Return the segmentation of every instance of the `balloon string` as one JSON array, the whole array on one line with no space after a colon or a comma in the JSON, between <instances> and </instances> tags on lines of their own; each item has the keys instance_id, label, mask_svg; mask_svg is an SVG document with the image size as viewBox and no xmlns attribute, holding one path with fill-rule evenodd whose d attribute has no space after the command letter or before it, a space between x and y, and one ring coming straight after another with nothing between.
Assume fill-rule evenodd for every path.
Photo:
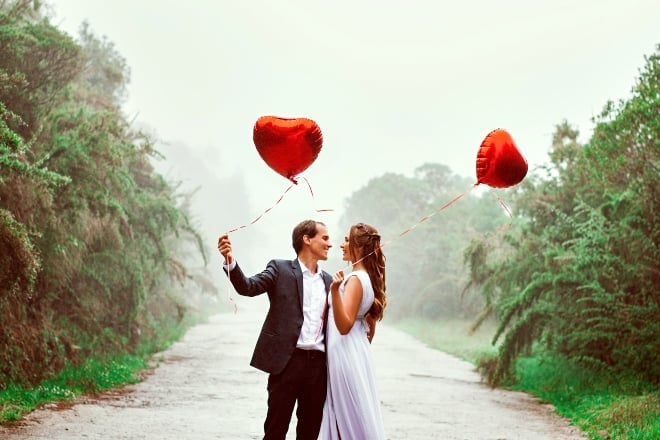
<instances>
[{"instance_id":1,"label":"balloon string","mask_svg":"<svg viewBox=\"0 0 660 440\"><path fill-rule=\"evenodd\" d=\"M248 224L244 225L231 229L227 232L227 234L232 233L245 228L255 223L282 201L287 192L291 190L291 188L296 184L291 184L284 192L275 203L275 204L267 209Z\"/></svg>"},{"instance_id":2,"label":"balloon string","mask_svg":"<svg viewBox=\"0 0 660 440\"><path fill-rule=\"evenodd\" d=\"M512 212L509 206L501 199L497 193L493 193L495 196L497 200L509 218L509 223L505 225L497 227L498 231L504 231L511 227L513 223L513 217Z\"/></svg>"},{"instance_id":3,"label":"balloon string","mask_svg":"<svg viewBox=\"0 0 660 440\"><path fill-rule=\"evenodd\" d=\"M382 244L371 252L355 262L350 263L346 268L350 268L354 265L358 263L368 257L374 253L378 250L383 248L407 234L420 225L425 222L438 213L449 207L455 203L463 197L474 189L474 188L480 184L477 181L472 187L460 194L454 197L454 198L435 210L435 211L429 214L422 217L419 221L400 233L393 239L387 242Z\"/></svg>"},{"instance_id":4,"label":"balloon string","mask_svg":"<svg viewBox=\"0 0 660 440\"><path fill-rule=\"evenodd\" d=\"M509 218L512 218L512 213L510 209L506 203L501 199L500 199L498 195L498 200L507 214Z\"/></svg>"},{"instance_id":5,"label":"balloon string","mask_svg":"<svg viewBox=\"0 0 660 440\"><path fill-rule=\"evenodd\" d=\"M456 196L451 200L443 205L434 212L423 217L415 224L409 228L400 233L397 238L402 236L408 233L417 227L421 224L427 221L436 214L452 205L471 191L478 185L474 184L471 188L464 192ZM390 244L393 240L385 244ZM384 243L381 248L385 246Z\"/></svg>"},{"instance_id":6,"label":"balloon string","mask_svg":"<svg viewBox=\"0 0 660 440\"><path fill-rule=\"evenodd\" d=\"M231 229L227 231L227 235L229 234L248 227L258 221L269 212L282 201L285 195L292 189L294 185L298 185L296 180L292 180L293 183L286 189L275 203L275 204L267 209L248 224L244 225ZM236 314L238 309L237 305L232 296L231 292L231 288L230 271L227 272L228 286L228 298L230 302L234 304L234 314ZM309 189L312 200L314 203L314 193L308 179L301 177L306 182ZM315 208L316 212L326 212L333 211L333 209L319 209Z\"/></svg>"},{"instance_id":7,"label":"balloon string","mask_svg":"<svg viewBox=\"0 0 660 440\"><path fill-rule=\"evenodd\" d=\"M298 182L294 181L284 192L275 203L275 204L267 209L248 224L244 225L228 230L226 234L232 233L245 228L257 222L269 212L282 201L284 197ZM311 185L308 180L304 177L301 178L306 182L310 192L313 202L314 200L314 194ZM315 208L316 212L329 212L334 210L332 209L319 209Z\"/></svg>"},{"instance_id":8,"label":"balloon string","mask_svg":"<svg viewBox=\"0 0 660 440\"><path fill-rule=\"evenodd\" d=\"M314 194L311 185L307 179L303 176L302 179L307 183L312 199L313 202L315 202L314 198ZM315 208L316 212L330 212L334 210L332 209L319 209Z\"/></svg>"},{"instance_id":9,"label":"balloon string","mask_svg":"<svg viewBox=\"0 0 660 440\"><path fill-rule=\"evenodd\" d=\"M506 213L509 218L512 218L512 212L511 210L505 202L500 198L498 194L494 193L497 200L500 204Z\"/></svg>"},{"instance_id":10,"label":"balloon string","mask_svg":"<svg viewBox=\"0 0 660 440\"><path fill-rule=\"evenodd\" d=\"M235 316L236 315L238 311L238 307L231 293L230 271L228 269L227 273L228 287L228 298L229 302L233 304L234 308L233 312Z\"/></svg>"}]
</instances>

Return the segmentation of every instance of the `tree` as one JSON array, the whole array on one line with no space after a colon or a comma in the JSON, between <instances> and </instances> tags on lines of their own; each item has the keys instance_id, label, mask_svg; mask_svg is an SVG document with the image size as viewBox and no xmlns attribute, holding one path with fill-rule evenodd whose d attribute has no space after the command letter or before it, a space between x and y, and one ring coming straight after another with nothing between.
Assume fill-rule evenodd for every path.
<instances>
[{"instance_id":1,"label":"tree","mask_svg":"<svg viewBox=\"0 0 660 440\"><path fill-rule=\"evenodd\" d=\"M657 204L660 199L658 165L660 158L660 54L658 50L649 57L629 100L607 104L599 117L591 140L584 147L576 144L577 131L564 122L556 127L550 158L551 164L543 178L526 180L517 202L518 210L525 220L508 233L497 255L489 254L493 248L474 243L466 254L473 283L481 285L498 314L501 324L493 340L505 337L499 349L498 363L490 378L493 383L498 383L515 372L515 359L535 348L560 355L589 367L631 372L654 383L660 383L660 368L655 359L660 351L660 294L657 288L660 278L658 268L660 231Z\"/></svg>"},{"instance_id":2,"label":"tree","mask_svg":"<svg viewBox=\"0 0 660 440\"><path fill-rule=\"evenodd\" d=\"M55 373L66 363L81 363L93 355L101 358L136 349L138 343L147 336L152 344L159 339L152 331L160 319L182 318L179 300L170 295L172 283L188 280L187 266L173 251L184 247L179 242L196 245L204 262L205 256L200 236L190 222L185 197L154 171L151 160L158 155L152 138L134 130L119 110L129 72L123 59L106 39L98 39L83 25L80 44L59 31L41 16L38 4L21 0L0 3L0 251L0 313L4 320L0 332L0 383L35 383Z\"/></svg>"},{"instance_id":3,"label":"tree","mask_svg":"<svg viewBox=\"0 0 660 440\"><path fill-rule=\"evenodd\" d=\"M446 165L427 163L417 168L412 178L390 172L369 181L366 186L353 193L346 201L346 210L341 221L341 227L347 229L350 224L360 221L371 223L379 229L383 240L387 263L388 317L422 316L430 318L459 316L474 313L474 302L460 296L467 278L461 263L461 254L470 239L504 222L504 215L496 203L485 203L482 198L468 194L448 209L441 209L450 201L459 195L467 193L471 187L472 180L455 175Z\"/></svg>"}]
</instances>

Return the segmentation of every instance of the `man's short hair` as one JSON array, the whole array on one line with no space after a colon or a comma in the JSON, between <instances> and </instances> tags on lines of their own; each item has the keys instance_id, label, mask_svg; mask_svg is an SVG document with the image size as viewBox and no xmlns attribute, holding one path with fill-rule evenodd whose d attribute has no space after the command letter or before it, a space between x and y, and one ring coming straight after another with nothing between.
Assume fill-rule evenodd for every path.
<instances>
[{"instance_id":1,"label":"man's short hair","mask_svg":"<svg viewBox=\"0 0 660 440\"><path fill-rule=\"evenodd\" d=\"M321 222L313 220L308 219L301 222L294 227L292 234L292 245L297 255L301 252L303 245L303 238L305 235L311 238L315 237L318 232L318 228L317 225L325 226L325 224Z\"/></svg>"}]
</instances>

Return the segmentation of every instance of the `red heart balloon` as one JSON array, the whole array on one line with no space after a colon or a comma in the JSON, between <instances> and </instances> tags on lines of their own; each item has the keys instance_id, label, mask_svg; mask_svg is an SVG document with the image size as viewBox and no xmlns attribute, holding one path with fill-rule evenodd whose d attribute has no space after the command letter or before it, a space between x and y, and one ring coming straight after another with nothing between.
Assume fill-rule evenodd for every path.
<instances>
[{"instance_id":1,"label":"red heart balloon","mask_svg":"<svg viewBox=\"0 0 660 440\"><path fill-rule=\"evenodd\" d=\"M253 140L259 154L269 167L292 182L297 184L296 176L308 168L316 159L322 147L323 138L320 128L313 120L305 118L284 118L273 116L262 116L256 122L253 132Z\"/></svg>"},{"instance_id":2,"label":"red heart balloon","mask_svg":"<svg viewBox=\"0 0 660 440\"><path fill-rule=\"evenodd\" d=\"M477 184L483 183L495 188L506 188L514 185L522 181L526 175L528 170L528 165L526 159L522 156L510 134L505 129L497 129L490 132L481 143L477 156L476 163Z\"/></svg>"}]
</instances>

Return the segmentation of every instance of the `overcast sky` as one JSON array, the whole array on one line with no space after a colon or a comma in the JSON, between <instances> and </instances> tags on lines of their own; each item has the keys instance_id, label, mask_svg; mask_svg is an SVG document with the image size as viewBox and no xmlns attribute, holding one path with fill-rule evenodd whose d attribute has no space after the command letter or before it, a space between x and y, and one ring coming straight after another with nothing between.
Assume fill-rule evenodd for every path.
<instances>
[{"instance_id":1,"label":"overcast sky","mask_svg":"<svg viewBox=\"0 0 660 440\"><path fill-rule=\"evenodd\" d=\"M237 234L259 234L272 257L291 257L290 230L301 218L319 218L333 227L341 211L343 199L375 177L387 172L410 173L425 162L445 163L457 174L473 178L478 145L490 130L500 127L509 130L532 169L546 160L554 126L565 119L579 128L582 142L591 134L591 120L608 100L627 98L645 58L660 41L660 3L656 0L572 0L358 1L279 1L53 0L56 25L75 37L82 21L87 20L95 34L109 38L132 69L125 112L156 132L161 141L192 147L200 156L187 156L187 162L222 175L244 175L254 217L273 205L290 183L263 163L252 142L252 127L259 116L307 117L317 121L324 134L324 146L318 158L303 174L316 192L314 202L303 184L296 187L265 218ZM220 212L229 188L203 188L198 199L200 206L219 208L205 222L218 234L233 227ZM330 229L336 246L346 232ZM333 208L333 213L317 214L313 208ZM188 169L186 178L195 187L195 174ZM177 174L175 159L170 172Z\"/></svg>"}]
</instances>

